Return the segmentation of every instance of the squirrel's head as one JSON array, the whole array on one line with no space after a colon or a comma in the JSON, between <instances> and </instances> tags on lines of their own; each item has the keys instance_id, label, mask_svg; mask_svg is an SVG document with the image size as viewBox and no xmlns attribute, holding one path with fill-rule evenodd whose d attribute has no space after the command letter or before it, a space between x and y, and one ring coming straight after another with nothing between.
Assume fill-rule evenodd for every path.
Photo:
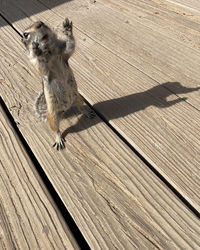
<instances>
[{"instance_id":1,"label":"squirrel's head","mask_svg":"<svg viewBox=\"0 0 200 250\"><path fill-rule=\"evenodd\" d=\"M27 49L29 49L29 48L32 43L33 42L37 42L39 43L43 41L48 41L48 39L52 37L54 35L51 29L45 24L41 21L38 21L34 23L24 31L22 38L22 41Z\"/></svg>"}]
</instances>

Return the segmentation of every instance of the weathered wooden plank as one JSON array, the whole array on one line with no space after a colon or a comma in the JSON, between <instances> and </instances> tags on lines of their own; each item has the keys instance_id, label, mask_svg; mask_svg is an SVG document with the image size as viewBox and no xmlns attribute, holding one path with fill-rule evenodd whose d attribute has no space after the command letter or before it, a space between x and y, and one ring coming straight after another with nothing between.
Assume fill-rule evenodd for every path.
<instances>
[{"instance_id":1,"label":"weathered wooden plank","mask_svg":"<svg viewBox=\"0 0 200 250\"><path fill-rule=\"evenodd\" d=\"M179 6L186 8L188 8L188 9L193 11L196 12L197 10L200 11L200 4L198 0L164 0L167 2L172 3Z\"/></svg>"},{"instance_id":2,"label":"weathered wooden plank","mask_svg":"<svg viewBox=\"0 0 200 250\"><path fill-rule=\"evenodd\" d=\"M76 57L73 61L73 65L76 70L76 76L77 80L80 84L81 90L85 97L89 99L94 106L127 141L132 145L191 203L200 211L199 176L200 160L199 156L200 152L200 128L199 130L200 115L199 111L189 105L183 100L172 94L168 89L171 88L179 89L179 93L185 93L194 91L195 89L183 87L179 82L168 82L164 83L159 86L155 86L155 82L151 79L111 54L100 46L92 46L93 42L86 42L79 42L80 50L77 52ZM126 90L123 88L125 82Z\"/></svg>"},{"instance_id":3,"label":"weathered wooden plank","mask_svg":"<svg viewBox=\"0 0 200 250\"><path fill-rule=\"evenodd\" d=\"M83 95L94 105L95 109L102 113L102 114L156 169L200 212L199 175L200 158L199 160L200 147L199 143L200 139L200 133L199 129L200 115L198 111L171 93L168 89L172 89L174 92L185 95L198 89L186 88L177 82L166 82L157 87L157 83L130 65L108 51L84 35L77 31L76 33L78 50L76 54L72 60L72 64L75 70L76 77ZM63 20L50 11L45 13L47 17L51 16L55 24ZM15 25L19 30L23 30L24 22L19 22ZM37 18L41 17L38 14Z\"/></svg>"},{"instance_id":4,"label":"weathered wooden plank","mask_svg":"<svg viewBox=\"0 0 200 250\"><path fill-rule=\"evenodd\" d=\"M77 244L60 213L55 205L37 173L34 166L23 147L19 139L16 135L6 115L0 105L0 151L1 155L0 164L0 248L3 249L79 249Z\"/></svg>"},{"instance_id":5,"label":"weathered wooden plank","mask_svg":"<svg viewBox=\"0 0 200 250\"><path fill-rule=\"evenodd\" d=\"M172 4L168 2L160 0L141 0L143 1L133 0L128 2L123 0L118 0L117 4L112 1L100 0L101 3L110 8L114 11L119 13L123 12L127 18L127 23L129 23L129 20L133 18L144 25L148 27L153 31L159 32L171 38L175 39L184 44L193 48L199 49L200 45L199 43L200 35L200 20L199 15L196 15L191 11Z\"/></svg>"},{"instance_id":6,"label":"weathered wooden plank","mask_svg":"<svg viewBox=\"0 0 200 250\"><path fill-rule=\"evenodd\" d=\"M179 15L173 11L167 12L165 7L164 11L159 0L152 1L134 1L128 4L124 1L120 1L116 4L110 1L101 0L93 4L86 0L68 2L63 4L62 0L57 1L58 6L52 10L60 16L65 16L67 11L67 15L73 18L75 25L82 31L97 41L101 43L136 67L145 72L159 83L170 81L180 82L187 87L195 87L199 86L200 78L198 71L200 58L198 50L191 49L189 45L199 48L200 29L199 22L193 21L188 19L188 15ZM13 16L17 15L23 18L21 8L23 7L26 11L27 16L34 12L40 12L34 16L40 18L47 20L55 25L54 15L46 16L45 13L40 11L47 7L51 8L52 1L47 0L43 0L44 5L35 3L30 3L30 5L22 0L18 3L14 3L10 0L3 4L2 11L4 15L9 15L9 19L12 21ZM188 102L200 109L199 92L186 93ZM156 25L152 25L152 20L156 20L160 27ZM184 97L177 90L175 94ZM24 20L23 27L27 26L26 20ZM7 9L9 9L9 13L5 13ZM178 39L176 43L173 38ZM102 23L105 27L102 30ZM105 13L102 18L101 13ZM181 43L185 40L185 44ZM173 87L170 91L174 91ZM102 6L101 2L105 3ZM118 28L120 26L120 33Z\"/></svg>"},{"instance_id":7,"label":"weathered wooden plank","mask_svg":"<svg viewBox=\"0 0 200 250\"><path fill-rule=\"evenodd\" d=\"M68 17L72 17L77 28L102 45L110 50L121 58L128 62L135 67L142 71L153 79L157 81L157 84L170 81L175 82L179 82L186 87L198 87L200 80L199 70L200 58L200 54L199 50L191 48L180 42L173 39L165 32L161 33L154 29L154 30L143 23L141 18L137 19L135 17L127 16L127 13L115 11L115 5L113 8L109 8L99 1L94 4L89 3L87 0L83 0L79 1L74 1L59 5L52 10L61 17L66 16L66 9ZM198 109L200 110L200 103L199 92L195 92L193 93L187 93L187 101ZM48 6L50 0L43 0L42 2ZM182 97L184 96L177 91L174 93ZM126 4L124 1L124 9ZM47 19L51 22L51 18ZM173 87L170 91L174 91Z\"/></svg>"},{"instance_id":8,"label":"weathered wooden plank","mask_svg":"<svg viewBox=\"0 0 200 250\"><path fill-rule=\"evenodd\" d=\"M57 152L50 147L53 137L45 123L39 122L31 110L37 90L39 89L39 79L32 70L26 56L22 56L24 51L20 42L9 25L0 29L1 41L1 76L2 82L0 86L1 94L7 105L11 110L20 129L50 180L90 245L94 249L129 249L138 248L142 249L187 247L193 249L198 248L199 244L200 223L197 217L186 208L177 198L132 152L128 147L121 142L118 138L98 117L89 121L81 117L70 117L64 121L62 127L67 135L67 149L61 152ZM19 112L13 107L20 107Z\"/></svg>"}]
</instances>

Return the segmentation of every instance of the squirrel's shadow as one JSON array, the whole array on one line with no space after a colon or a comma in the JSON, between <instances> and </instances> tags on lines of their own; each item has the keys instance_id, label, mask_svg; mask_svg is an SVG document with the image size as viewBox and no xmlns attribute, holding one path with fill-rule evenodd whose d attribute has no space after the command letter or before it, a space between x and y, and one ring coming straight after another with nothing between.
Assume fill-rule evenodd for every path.
<instances>
[{"instance_id":1,"label":"squirrel's shadow","mask_svg":"<svg viewBox=\"0 0 200 250\"><path fill-rule=\"evenodd\" d=\"M178 97L175 99L167 102L167 97L173 94L182 94L191 92L196 91L200 89L200 87L194 88L188 88L183 86L178 82L167 82L160 85L154 87L146 91L129 95L123 97L105 101L97 103L93 106L95 111L99 112L104 116L107 121L128 115L145 109L150 106L155 106L159 108L166 108L186 100L188 98L182 98ZM63 133L64 139L68 133L72 133L81 131L95 125L101 121L100 119L94 117L93 119L87 119L83 114L76 124L66 129ZM71 109L66 115L65 119L66 118L72 115Z\"/></svg>"}]
</instances>

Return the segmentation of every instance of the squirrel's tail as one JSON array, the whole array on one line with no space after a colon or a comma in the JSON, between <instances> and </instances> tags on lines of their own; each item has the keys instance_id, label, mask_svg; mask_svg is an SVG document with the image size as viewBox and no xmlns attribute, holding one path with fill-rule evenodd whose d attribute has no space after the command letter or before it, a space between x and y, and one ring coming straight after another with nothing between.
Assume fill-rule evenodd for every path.
<instances>
[{"instance_id":1,"label":"squirrel's tail","mask_svg":"<svg viewBox=\"0 0 200 250\"><path fill-rule=\"evenodd\" d=\"M35 108L36 114L42 119L40 120L46 121L47 119L47 108L46 101L43 90L36 99L35 104Z\"/></svg>"}]
</instances>

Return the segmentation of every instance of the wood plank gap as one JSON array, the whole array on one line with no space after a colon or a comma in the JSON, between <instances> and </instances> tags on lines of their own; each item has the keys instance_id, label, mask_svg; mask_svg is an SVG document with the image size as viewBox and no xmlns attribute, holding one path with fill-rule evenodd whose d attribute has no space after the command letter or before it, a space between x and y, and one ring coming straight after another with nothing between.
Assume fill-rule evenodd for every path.
<instances>
[{"instance_id":1,"label":"wood plank gap","mask_svg":"<svg viewBox=\"0 0 200 250\"><path fill-rule=\"evenodd\" d=\"M49 149L49 131L45 127L38 124L41 130L35 138L32 125L35 120L34 115L30 120L30 129L28 126L23 128L23 124L27 126L27 120L20 125L22 133L30 142L41 161L45 169L54 183L60 195L67 206L71 207L71 213L74 217L79 225L88 241L95 249L102 248L106 249L105 244L111 247L117 248L121 242L126 244L120 244L121 248L133 249L133 243L131 248L125 247L134 240L134 247L139 246L143 249L145 248L144 242L148 242L147 248L151 248L149 239L155 243L157 239L153 224L154 216L154 210L158 208L156 215L155 223L159 238L158 247L163 244L165 248L173 248L170 244L174 238L175 244L179 238L180 243L176 243L179 249L183 241L183 246L194 243L195 233L199 231L199 227L195 228L195 222L190 229L191 218L194 218L199 224L199 220L194 215L159 179L155 177L149 169L144 166L128 147L124 147L124 143L115 136L116 140L110 140L111 131L103 122L101 125L93 126L93 130L89 128L88 133L74 133L69 140L70 146L66 155L64 151L57 157L55 153ZM59 185L58 181L65 184L69 183L70 189L69 193ZM35 95L36 88L28 88L32 100ZM156 185L156 180L159 180L164 193L161 192ZM150 194L149 190L153 190L147 204L146 200L146 191ZM30 110L25 108L33 101L28 101L28 104L24 106L24 111L29 115ZM178 216L175 214L173 221L169 220L176 210L178 206ZM80 217L79 219L75 210L78 206L80 210ZM22 121L23 117L23 111L20 116L12 116ZM174 198L173 202L165 195L169 193ZM75 159L75 163L71 171L67 171ZM90 198L92 202L89 205L89 212L86 203ZM6 104L10 104L8 97L5 93ZM93 205L95 204L98 210L93 213ZM74 191L71 187L71 183L78 188ZM71 198L75 201L72 205L68 202ZM167 217L167 227L162 221ZM81 126L85 129L86 122L83 121ZM42 148L45 148L44 157L41 153ZM76 122L67 122L69 127ZM107 162L104 152L110 157ZM130 191L131 196L123 196ZM28 64L27 58L23 58L24 62ZM55 168L54 163L57 163L58 172ZM156 205L158 200L161 204L161 207ZM40 132L46 132L46 138ZM199 242L198 233L195 241ZM120 191L122 184L126 186ZM120 184L118 189L117 177ZM185 225L183 218L188 221ZM93 223L88 222L91 217ZM118 230L115 238L115 229ZM106 183L108 178L110 178L110 182ZM90 180L92 188L90 193ZM187 239L184 241L183 233ZM86 151L90 146L89 153ZM131 175L125 176L126 172ZM185 216L184 211L189 213ZM9 27L10 32L12 32L10 25ZM19 52L19 56L21 47L19 46ZM100 127L100 133L98 129L97 126ZM50 162L45 160L50 158ZM52 172L48 169L52 167ZM177 228L175 223L179 223ZM141 173L136 174L137 170ZM131 157L129 161L129 152ZM97 224L97 230L94 228ZM103 230L105 225L106 231ZM98 154L94 154L95 150ZM9 86L12 85L12 80ZM162 230L162 227L167 230ZM199 244L194 249L198 248ZM103 200L101 203L101 196Z\"/></svg>"},{"instance_id":2,"label":"wood plank gap","mask_svg":"<svg viewBox=\"0 0 200 250\"><path fill-rule=\"evenodd\" d=\"M75 29L77 29L80 33L84 35L96 43L100 46L107 50L111 53L119 58L123 61L127 63L134 68L148 77L159 85L160 85L160 81L159 81L155 78L146 72L139 68L123 57L120 54L106 46L85 32L84 32L74 24L73 24ZM61 15L53 9L48 7L43 1L37 1L39 2L49 10L53 12L56 15L62 18L64 17ZM180 44L181 44L190 49L194 50L198 52L198 49L193 48L178 40L172 37L169 38L173 40L175 41ZM185 102L198 111L200 111L200 109L199 109L193 105L186 99ZM163 87L178 97L181 97L169 88ZM110 9L112 9L110 6L105 4L104 2L100 1L101 4ZM158 32L167 38L168 38L170 37L163 33L159 31L155 31ZM142 23L135 19L138 22L143 25L147 28L149 28L148 26Z\"/></svg>"},{"instance_id":3,"label":"wood plank gap","mask_svg":"<svg viewBox=\"0 0 200 250\"><path fill-rule=\"evenodd\" d=\"M106 50L107 50L114 55L134 68L149 78L154 81L159 85L161 85L159 81L154 78L150 75L139 68L138 67L127 60L119 55L119 54L112 50L107 47L99 42L97 42L99 41L90 36L74 25L75 28L81 33L96 43L100 46L104 48ZM179 97L179 95L175 92L171 90L171 89L164 86L162 87L166 89L170 92L176 96ZM185 99L186 100L183 99L186 103L198 111L200 111L200 109L199 109L193 105ZM55 13L57 14L56 11Z\"/></svg>"},{"instance_id":4,"label":"wood plank gap","mask_svg":"<svg viewBox=\"0 0 200 250\"><path fill-rule=\"evenodd\" d=\"M155 79L151 76L136 66L132 64L127 60L119 55L120 54L115 53L115 52L99 42L95 39L84 32L75 25L74 24L74 28L78 30L78 31L86 36L90 39L95 42L102 47L107 50L114 55L118 57L123 61L127 63L131 66L133 67L148 77L152 80L155 81L159 86L160 84L160 82ZM12 24L9 20L0 13L0 17L2 17L17 33L21 38L22 36L22 35ZM41 1L38 0L39 3L44 6L49 10L50 10L55 14L61 17L63 17L56 12ZM199 109L186 100L184 100L185 102L198 111L200 111ZM163 87L173 94L178 97L180 96L174 92L169 88ZM91 106L88 101L85 103L88 103L90 107L92 107ZM94 109L92 110L96 112ZM180 42L177 40L176 40L176 41Z\"/></svg>"},{"instance_id":5,"label":"wood plank gap","mask_svg":"<svg viewBox=\"0 0 200 250\"><path fill-rule=\"evenodd\" d=\"M200 220L200 214L196 208L190 204L187 200L173 185L169 183L167 179L157 170L155 168L134 146L124 137L123 136L104 116L103 114L102 114L97 110L83 97L85 102L104 122L119 138L121 140L131 149L134 154L138 156L147 167L164 183L180 200L197 216Z\"/></svg>"},{"instance_id":6,"label":"wood plank gap","mask_svg":"<svg viewBox=\"0 0 200 250\"><path fill-rule=\"evenodd\" d=\"M200 111L200 109L199 109L196 107L191 103L187 101L187 97L186 99L182 98L181 97L182 101L184 101L191 107L198 111ZM169 88L165 86L162 87L167 90L173 94L178 98L180 98L178 94L174 91L173 91ZM157 81L153 79L153 80L157 82Z\"/></svg>"},{"instance_id":7,"label":"wood plank gap","mask_svg":"<svg viewBox=\"0 0 200 250\"><path fill-rule=\"evenodd\" d=\"M0 16L3 20L4 19L5 22L9 24L20 37L22 37L21 33L13 26L11 22L10 23L8 19L5 18L7 17L4 17L0 12Z\"/></svg>"},{"instance_id":8,"label":"wood plank gap","mask_svg":"<svg viewBox=\"0 0 200 250\"><path fill-rule=\"evenodd\" d=\"M159 86L160 84L160 82L155 79L150 75L143 71L135 65L130 62L123 57L122 57L117 53L104 45L97 40L92 37L86 33L84 32L80 29L74 24L73 23L73 27L79 31L79 32L87 37L96 43L100 46L107 50L111 53L119 58L123 61L125 62L142 73L148 77L152 80L155 81ZM37 0L40 4L46 7L46 8L62 18L63 18L62 15L61 15L55 11L54 10L54 9L48 7L48 5L47 5L41 1ZM200 111L199 109L186 100L183 100L192 107L199 111ZM174 92L169 88L166 88L164 85L164 88L168 90L170 92L178 97L180 96ZM22 36L15 28L11 25L17 32L21 36ZM182 43L181 42L175 39L173 40L175 40L180 43ZM5 19L8 23L10 22ZM105 5L110 8L109 6ZM103 2L100 3L103 4ZM191 49L190 46L189 48ZM93 110L95 111L94 108ZM171 39L173 39L172 37Z\"/></svg>"},{"instance_id":9,"label":"wood plank gap","mask_svg":"<svg viewBox=\"0 0 200 250\"><path fill-rule=\"evenodd\" d=\"M24 148L34 165L37 172L43 181L44 184L48 190L55 203L57 207L64 219L64 220L67 224L72 234L76 240L78 245L79 245L80 249L90 249L89 245L88 244L77 226L72 217L65 206L63 202L56 191L46 174L39 163L37 159L30 148L17 126L17 125L3 100L0 95L0 104L8 118L13 128L20 140Z\"/></svg>"},{"instance_id":10,"label":"wood plank gap","mask_svg":"<svg viewBox=\"0 0 200 250\"><path fill-rule=\"evenodd\" d=\"M100 46L104 48L106 50L107 50L114 55L134 68L149 78L154 81L159 85L161 85L159 81L154 78L150 75L139 68L138 67L127 60L119 55L119 54L112 50L107 47L99 42L97 42L99 41L90 36L74 25L75 28L81 33L96 43ZM175 92L171 90L171 89L164 86L162 87L164 88L176 96L179 97L179 95ZM200 109L199 109L193 105L185 99L186 100L183 99L186 103L198 111L200 111ZM54 13L58 15L58 13L54 12Z\"/></svg>"},{"instance_id":11,"label":"wood plank gap","mask_svg":"<svg viewBox=\"0 0 200 250\"><path fill-rule=\"evenodd\" d=\"M200 214L196 208L185 198L184 197L169 181L157 170L156 169L145 157L145 156L140 153L121 133L106 119L104 115L94 108L86 98L82 96L85 102L103 121L119 138L121 140L131 149L133 153L137 155L150 170L168 187L185 205L199 218L200 218ZM150 76L122 57L118 55L113 51L101 44L87 34L83 32L78 28L74 26L77 30L110 52L133 67L144 74L148 77L155 81L159 84L159 82L154 79ZM55 190L49 180L39 163L32 152L30 148L24 139L20 132L18 128L15 123L16 128L20 134L31 153L39 166L40 166L41 170L46 178L53 189L53 194L55 191L55 197L57 196L64 207L65 207L63 203ZM1 14L0 15L17 33L19 35L22 37L21 33ZM164 88L166 89L178 97L178 95L171 90L165 87ZM198 109L188 102L186 101L188 104L194 108L199 111ZM46 5L41 2L40 3L43 4L46 8L50 9ZM71 218L71 220L73 220L71 216L68 211L67 212ZM50 11L54 12L51 8ZM6 106L7 112L9 112L7 108ZM13 117L12 119L15 124ZM30 155L31 159L33 158ZM82 233L79 230L80 234ZM55 14L59 14L57 13L55 12ZM2 98L1 101L3 102ZM73 223L75 224L74 220Z\"/></svg>"}]
</instances>

